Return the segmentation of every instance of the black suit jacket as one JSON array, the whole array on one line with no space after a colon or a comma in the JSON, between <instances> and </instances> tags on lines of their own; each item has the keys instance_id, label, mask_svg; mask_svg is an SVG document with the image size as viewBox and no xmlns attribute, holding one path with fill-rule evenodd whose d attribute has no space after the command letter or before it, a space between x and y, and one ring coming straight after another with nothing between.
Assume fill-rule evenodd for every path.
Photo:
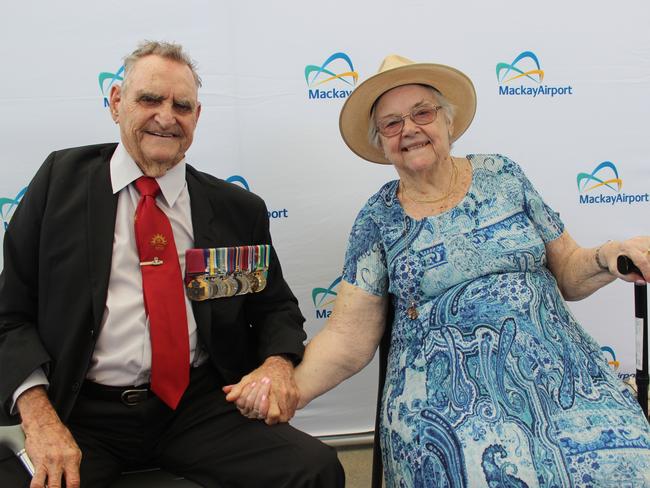
<instances>
[{"instance_id":1,"label":"black suit jacket","mask_svg":"<svg viewBox=\"0 0 650 488\"><path fill-rule=\"evenodd\" d=\"M67 418L88 369L104 311L111 266L117 199L111 188L109 162L117 144L102 144L53 152L40 168L15 212L5 235L3 272L0 276L0 400L6 414L15 390L35 368L44 367L50 382L49 395L62 420ZM225 383L235 382L271 355L287 354L298 360L302 357L305 336L302 326L304 320L298 308L297 301L283 278L279 262L274 250L271 257L267 287L259 293L192 303L200 338ZM190 195L195 247L201 248L271 243L267 210L262 200L254 194L187 166L186 178Z\"/></svg>"}]
</instances>

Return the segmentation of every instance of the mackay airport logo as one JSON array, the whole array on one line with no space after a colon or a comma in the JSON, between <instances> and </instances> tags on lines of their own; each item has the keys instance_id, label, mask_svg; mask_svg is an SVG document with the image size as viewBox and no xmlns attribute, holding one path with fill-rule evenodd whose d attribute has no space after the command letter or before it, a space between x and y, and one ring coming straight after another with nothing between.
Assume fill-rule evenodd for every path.
<instances>
[{"instance_id":1,"label":"mackay airport logo","mask_svg":"<svg viewBox=\"0 0 650 488\"><path fill-rule=\"evenodd\" d=\"M232 175L225 180L226 182L234 184L243 188L248 191L250 191L250 186L246 179L242 176L238 175ZM268 215L269 219L281 219L288 218L288 212L287 208L281 208L283 209L271 210L268 211Z\"/></svg>"},{"instance_id":2,"label":"mackay airport logo","mask_svg":"<svg viewBox=\"0 0 650 488\"><path fill-rule=\"evenodd\" d=\"M306 65L304 74L306 82L308 86L308 99L343 99L349 96L358 81L358 74L354 69L353 63L348 55L342 52L337 52L328 57L322 65Z\"/></svg>"},{"instance_id":3,"label":"mackay airport logo","mask_svg":"<svg viewBox=\"0 0 650 488\"><path fill-rule=\"evenodd\" d=\"M499 95L514 96L529 96L534 98L540 96L548 96L552 97L564 95L573 95L573 87L570 85L563 86L549 85L544 83L545 73L536 54L531 51L524 51L515 57L511 63L499 62L496 66L496 74L499 85L498 90Z\"/></svg>"},{"instance_id":4,"label":"mackay airport logo","mask_svg":"<svg viewBox=\"0 0 650 488\"><path fill-rule=\"evenodd\" d=\"M616 359L616 355L613 348L609 346L601 346L601 351L614 371L618 371L620 367L620 362Z\"/></svg>"},{"instance_id":5,"label":"mackay airport logo","mask_svg":"<svg viewBox=\"0 0 650 488\"><path fill-rule=\"evenodd\" d=\"M327 288L319 287L312 289L312 298L314 306L316 310L316 318L321 319L328 318L332 312L331 308L337 296L337 289L342 279L342 276L338 276Z\"/></svg>"},{"instance_id":6,"label":"mackay airport logo","mask_svg":"<svg viewBox=\"0 0 650 488\"><path fill-rule=\"evenodd\" d=\"M19 203L25 193L27 189L26 187L21 190L18 193L15 197L11 198L4 197L0 197L0 220L2 223L2 230L3 232L7 230L11 217L15 209Z\"/></svg>"},{"instance_id":7,"label":"mackay airport logo","mask_svg":"<svg viewBox=\"0 0 650 488\"><path fill-rule=\"evenodd\" d=\"M635 377L635 373L623 372L620 371L620 362L617 358L616 352L613 347L606 345L601 347L601 351L603 355L607 361L609 365L618 376L622 380L628 380Z\"/></svg>"},{"instance_id":8,"label":"mackay airport logo","mask_svg":"<svg viewBox=\"0 0 650 488\"><path fill-rule=\"evenodd\" d=\"M100 72L98 76L98 80L101 92L103 97L103 102L105 108L109 106L109 98L111 87L115 84L123 81L124 66L121 66L115 73L109 72Z\"/></svg>"},{"instance_id":9,"label":"mackay airport logo","mask_svg":"<svg viewBox=\"0 0 650 488\"><path fill-rule=\"evenodd\" d=\"M603 204L607 205L626 204L631 205L645 202L649 202L649 193L641 193L631 194L623 192L623 181L615 164L610 161L603 161L597 165L590 173L584 172L577 173L577 183L579 195L579 203L585 205L596 205Z\"/></svg>"}]
</instances>

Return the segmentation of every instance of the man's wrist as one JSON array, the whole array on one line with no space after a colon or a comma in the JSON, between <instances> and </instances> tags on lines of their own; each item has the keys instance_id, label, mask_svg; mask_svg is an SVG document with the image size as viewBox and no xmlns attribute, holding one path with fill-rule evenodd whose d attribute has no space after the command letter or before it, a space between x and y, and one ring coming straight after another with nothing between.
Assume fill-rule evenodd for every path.
<instances>
[{"instance_id":1,"label":"man's wrist","mask_svg":"<svg viewBox=\"0 0 650 488\"><path fill-rule=\"evenodd\" d=\"M283 353L281 354L273 355L268 357L264 362L267 363L274 363L272 362L278 363L289 366L293 368L296 363L294 362L293 355Z\"/></svg>"},{"instance_id":2,"label":"man's wrist","mask_svg":"<svg viewBox=\"0 0 650 488\"><path fill-rule=\"evenodd\" d=\"M60 423L60 420L49 399L47 392L43 386L35 386L25 391L17 400L17 408L20 416L23 429L26 435L30 434L33 429L38 430L44 425L56 423Z\"/></svg>"},{"instance_id":3,"label":"man's wrist","mask_svg":"<svg viewBox=\"0 0 650 488\"><path fill-rule=\"evenodd\" d=\"M49 386L49 382L44 372L42 367L38 367L31 373L15 391L12 396L12 401L10 410L10 414L14 415L18 413L17 408L17 400L23 393L32 388L38 386L43 386L47 390Z\"/></svg>"}]
</instances>

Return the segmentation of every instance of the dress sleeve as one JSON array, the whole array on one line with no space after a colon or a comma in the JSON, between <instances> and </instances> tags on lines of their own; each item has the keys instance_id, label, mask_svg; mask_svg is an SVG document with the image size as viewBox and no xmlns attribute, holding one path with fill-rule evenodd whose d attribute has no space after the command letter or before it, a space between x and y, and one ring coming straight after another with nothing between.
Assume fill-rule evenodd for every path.
<instances>
[{"instance_id":1,"label":"dress sleeve","mask_svg":"<svg viewBox=\"0 0 650 488\"><path fill-rule=\"evenodd\" d=\"M350 235L346 253L342 278L346 281L358 287L371 294L384 297L388 291L388 279L385 250L381 237L379 227L372 217L372 212L367 204L357 216Z\"/></svg>"},{"instance_id":2,"label":"dress sleeve","mask_svg":"<svg viewBox=\"0 0 650 488\"><path fill-rule=\"evenodd\" d=\"M524 202L524 209L544 242L547 243L556 239L564 232L564 225L558 213L549 207L544 201L518 164L508 158L504 158L511 169L513 175L518 179L522 186Z\"/></svg>"}]
</instances>

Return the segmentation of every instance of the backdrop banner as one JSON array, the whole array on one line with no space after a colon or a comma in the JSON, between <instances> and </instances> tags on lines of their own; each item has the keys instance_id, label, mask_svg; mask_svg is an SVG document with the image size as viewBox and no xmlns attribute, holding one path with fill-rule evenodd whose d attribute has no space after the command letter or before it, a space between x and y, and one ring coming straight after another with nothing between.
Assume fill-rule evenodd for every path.
<instances>
[{"instance_id":1,"label":"backdrop banner","mask_svg":"<svg viewBox=\"0 0 650 488\"><path fill-rule=\"evenodd\" d=\"M462 70L475 82L479 106L474 123L453 149L454 154L502 153L519 163L550 206L559 212L572 236L582 245L592 247L609 240L649 233L650 171L645 140L650 109L650 38L647 25L650 3L644 0L522 3L508 0L443 2L412 0L395 1L263 2L116 0L108 4L76 0L22 2L6 1L0 21L0 58L3 62L0 90L2 153L0 157L0 238L33 174L51 151L62 148L118 140L119 132L108 114L107 99L110 87L123 81L122 59L144 38L180 42L197 62L204 83L199 95L204 107L187 162L262 196L268 205L274 242L288 281L300 301L310 338L323 327L336 299L348 234L358 210L383 183L397 177L393 168L364 162L347 149L338 132L338 114L347 96L362 80L375 73L383 57L394 52L418 61L447 64ZM596 340L621 377L632 375L635 367L633 286L619 281L571 307L578 321ZM359 433L373 430L377 372L374 360L367 369L298 412L293 424L315 435Z\"/></svg>"}]
</instances>

